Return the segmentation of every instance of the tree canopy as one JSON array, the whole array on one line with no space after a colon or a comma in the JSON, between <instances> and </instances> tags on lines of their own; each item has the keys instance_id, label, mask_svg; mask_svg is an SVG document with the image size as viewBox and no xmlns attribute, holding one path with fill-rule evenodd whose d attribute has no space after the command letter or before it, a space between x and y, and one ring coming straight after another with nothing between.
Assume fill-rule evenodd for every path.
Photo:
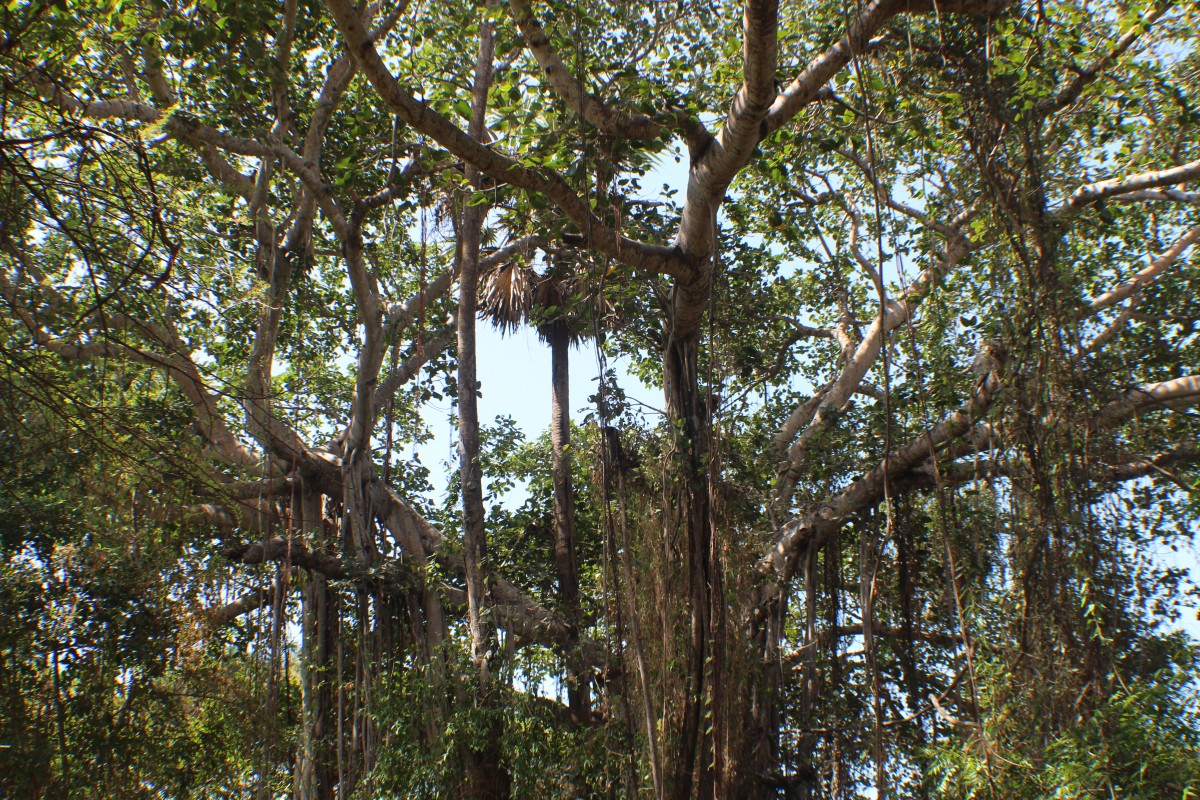
<instances>
[{"instance_id":1,"label":"tree canopy","mask_svg":"<svg viewBox=\"0 0 1200 800\"><path fill-rule=\"evenodd\" d=\"M1171 0L828 0L719 2L228 0L32 0L0 6L0 461L0 798L702 797L1188 797L1200 792L1198 645L1179 627L1198 599L1183 560L1200 522L1200 191L1200 10ZM551 374L512 378L553 398L544 436L528 437L507 417L479 419L476 342L478 324L534 329L551 352ZM453 403L459 464L439 477L420 461L432 403ZM572 357L582 349L600 363L594 397L569 396ZM660 412L628 401L632 377L663 392ZM677 165L687 185L678 193L662 177Z\"/></svg>"}]
</instances>

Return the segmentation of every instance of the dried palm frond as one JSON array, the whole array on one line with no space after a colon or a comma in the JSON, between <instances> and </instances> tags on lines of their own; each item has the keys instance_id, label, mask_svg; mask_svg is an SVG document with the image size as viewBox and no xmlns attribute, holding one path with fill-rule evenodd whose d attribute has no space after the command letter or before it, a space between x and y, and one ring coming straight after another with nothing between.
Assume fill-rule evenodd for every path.
<instances>
[{"instance_id":1,"label":"dried palm frond","mask_svg":"<svg viewBox=\"0 0 1200 800\"><path fill-rule=\"evenodd\" d=\"M567 275L544 275L538 280L533 289L531 297L531 320L536 323L539 336L545 342L564 332L568 333L573 344L580 338L572 329L570 322L571 315L570 310L577 281Z\"/></svg>"},{"instance_id":2,"label":"dried palm frond","mask_svg":"<svg viewBox=\"0 0 1200 800\"><path fill-rule=\"evenodd\" d=\"M479 314L481 318L489 320L503 333L514 332L527 318L530 307L533 276L531 269L511 262L490 271L480 278L480 293Z\"/></svg>"},{"instance_id":3,"label":"dried palm frond","mask_svg":"<svg viewBox=\"0 0 1200 800\"><path fill-rule=\"evenodd\" d=\"M615 310L611 302L599 294L594 283L579 275L547 274L539 279L533 289L530 315L542 339L548 342L553 335L565 329L569 334L571 342L575 344L594 335L594 322L596 314L600 314L602 327Z\"/></svg>"}]
</instances>

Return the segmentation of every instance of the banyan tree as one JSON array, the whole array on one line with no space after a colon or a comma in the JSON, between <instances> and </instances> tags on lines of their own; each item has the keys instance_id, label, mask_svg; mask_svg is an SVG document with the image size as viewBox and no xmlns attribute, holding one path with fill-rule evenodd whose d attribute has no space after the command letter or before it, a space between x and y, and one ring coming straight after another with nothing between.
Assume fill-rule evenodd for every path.
<instances>
[{"instance_id":1,"label":"banyan tree","mask_svg":"<svg viewBox=\"0 0 1200 800\"><path fill-rule=\"evenodd\" d=\"M505 798L1188 797L1200 790L1192 539L1197 528L1200 278L1193 249L1200 236L1200 15L1193 3L970 0L591 2L29 0L0 6L0 620L0 797ZM551 350L551 375L510 374L528 392L552 392L550 420L480 419L481 315L506 331L529 326ZM596 355L596 397L569 397L571 347ZM440 465L435 426L447 420L456 455Z\"/></svg>"}]
</instances>

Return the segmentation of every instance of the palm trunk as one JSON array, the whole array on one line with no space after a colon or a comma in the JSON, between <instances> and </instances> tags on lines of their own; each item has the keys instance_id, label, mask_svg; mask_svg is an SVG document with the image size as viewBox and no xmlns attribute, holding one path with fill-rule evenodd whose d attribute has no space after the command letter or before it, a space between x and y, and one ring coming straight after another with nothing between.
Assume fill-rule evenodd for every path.
<instances>
[{"instance_id":1,"label":"palm trunk","mask_svg":"<svg viewBox=\"0 0 1200 800\"><path fill-rule=\"evenodd\" d=\"M554 558L560 597L564 613L573 628L567 647L568 701L573 717L578 723L586 723L590 717L590 694L588 681L580 663L576 645L578 641L578 627L581 621L578 569L575 536L575 513L572 476L572 458L570 450L569 367L570 332L565 323L560 322L551 325L546 333L551 348L552 366L552 418L551 431L555 529L554 534Z\"/></svg>"}]
</instances>

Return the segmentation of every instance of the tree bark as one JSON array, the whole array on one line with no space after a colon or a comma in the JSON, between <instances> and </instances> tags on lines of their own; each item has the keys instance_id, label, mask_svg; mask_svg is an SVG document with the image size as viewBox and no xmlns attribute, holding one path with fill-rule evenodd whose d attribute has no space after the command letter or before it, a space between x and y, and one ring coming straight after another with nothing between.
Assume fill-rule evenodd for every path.
<instances>
[{"instance_id":1,"label":"tree bark","mask_svg":"<svg viewBox=\"0 0 1200 800\"><path fill-rule=\"evenodd\" d=\"M569 706L576 721L582 725L590 720L590 687L578 652L579 630L581 616L575 530L575 512L570 441L569 358L570 332L564 322L551 323L547 336L551 348L552 366L551 438L555 528L554 535L554 559L563 613L571 628L566 649Z\"/></svg>"},{"instance_id":2,"label":"tree bark","mask_svg":"<svg viewBox=\"0 0 1200 800\"><path fill-rule=\"evenodd\" d=\"M318 571L309 571L301 596L302 632L302 646L305 657L301 659L302 726L295 777L295 793L297 800L332 800L335 794L337 779L336 743L336 723L331 717L334 707L334 677L332 657L334 646L336 618L336 594L330 591L327 576ZM302 534L311 548L318 549L323 532L322 495L305 486L300 501Z\"/></svg>"},{"instance_id":3,"label":"tree bark","mask_svg":"<svg viewBox=\"0 0 1200 800\"><path fill-rule=\"evenodd\" d=\"M699 328L670 340L664 355L664 382L668 418L676 429L674 502L664 509L665 535L669 539L681 531L685 578L680 605L687 609L688 644L684 654L684 677L682 719L672 750L673 767L668 795L679 800L695 797L710 798L715 796L713 744L717 721L707 733L702 725L710 689L719 683L721 667L714 650L714 609L720 617L724 608L712 591L720 582L713 544L708 466L709 412L700 393L698 373Z\"/></svg>"},{"instance_id":4,"label":"tree bark","mask_svg":"<svg viewBox=\"0 0 1200 800\"><path fill-rule=\"evenodd\" d=\"M484 800L509 797L511 780L502 762L501 746L503 730L493 663L499 651L488 572L482 484L476 362L476 326L480 244L487 206L468 203L463 211L459 233L460 299L458 318L458 385L460 472L462 487L465 564L471 656L477 674L477 706L483 715L483 746L469 748L464 754L464 796ZM486 104L493 71L494 34L486 18L482 21L472 97L472 115L468 133L475 142L484 140ZM472 187L479 186L480 172L472 165L466 166L466 179Z\"/></svg>"},{"instance_id":5,"label":"tree bark","mask_svg":"<svg viewBox=\"0 0 1200 800\"><path fill-rule=\"evenodd\" d=\"M332 679L330 657L333 647L333 613L334 597L329 590L327 579L319 573L311 573L302 594L304 648L307 658L301 661L304 665L302 684L303 722L302 739L297 755L296 800L333 800L336 783L336 751L334 739L334 722L331 718L332 702Z\"/></svg>"}]
</instances>

